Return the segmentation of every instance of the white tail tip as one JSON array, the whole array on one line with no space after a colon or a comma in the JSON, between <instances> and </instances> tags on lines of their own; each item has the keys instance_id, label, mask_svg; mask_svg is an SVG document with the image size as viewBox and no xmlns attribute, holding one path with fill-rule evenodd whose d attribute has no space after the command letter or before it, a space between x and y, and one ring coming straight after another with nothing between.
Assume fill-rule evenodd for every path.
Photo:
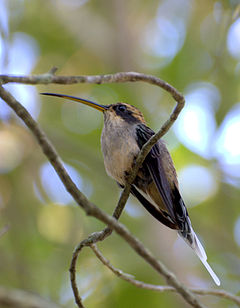
<instances>
[{"instance_id":1,"label":"white tail tip","mask_svg":"<svg viewBox=\"0 0 240 308\"><path fill-rule=\"evenodd\" d=\"M219 285L221 284L219 279L210 266L207 261L207 256L204 249L202 245L198 239L194 231L191 226L191 231L192 243L190 243L187 239L182 236L182 237L194 251L199 258L203 264L214 281L217 286L221 286ZM180 235L182 234L180 233L179 233Z\"/></svg>"},{"instance_id":2,"label":"white tail tip","mask_svg":"<svg viewBox=\"0 0 240 308\"><path fill-rule=\"evenodd\" d=\"M221 284L219 279L208 263L207 260L207 256L204 249L202 245L198 239L194 231L192 229L192 233L195 240L195 245L193 246L192 247L199 258L207 270L217 286L221 286L219 285Z\"/></svg>"},{"instance_id":3,"label":"white tail tip","mask_svg":"<svg viewBox=\"0 0 240 308\"><path fill-rule=\"evenodd\" d=\"M221 285L219 284L221 284L219 279L210 266L206 260L201 260L201 261L209 273L213 279L216 285L219 286Z\"/></svg>"}]
</instances>

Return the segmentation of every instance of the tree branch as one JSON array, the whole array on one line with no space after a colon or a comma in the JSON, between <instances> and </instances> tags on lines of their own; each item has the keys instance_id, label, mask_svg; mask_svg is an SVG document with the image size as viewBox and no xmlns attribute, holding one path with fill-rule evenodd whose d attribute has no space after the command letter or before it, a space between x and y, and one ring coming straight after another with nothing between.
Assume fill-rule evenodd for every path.
<instances>
[{"instance_id":1,"label":"tree branch","mask_svg":"<svg viewBox=\"0 0 240 308\"><path fill-rule=\"evenodd\" d=\"M90 247L93 251L98 259L109 269L117 276L122 279L126 281L139 288L155 291L160 292L176 292L176 289L172 287L168 286L162 286L145 283L141 281L134 279L134 276L131 275L123 272L112 265L109 260L105 258L99 249L98 249L96 244L91 244ZM195 294L204 296L205 295L211 295L219 297L233 301L236 304L240 307L240 297L234 295L224 290L215 290L201 289L191 288L190 290Z\"/></svg>"},{"instance_id":2,"label":"tree branch","mask_svg":"<svg viewBox=\"0 0 240 308\"><path fill-rule=\"evenodd\" d=\"M67 85L81 83L95 84L112 83L120 83L141 81L146 82L150 84L158 86L162 88L171 94L176 101L184 101L183 97L176 89L166 82L154 76L140 73L136 72L121 72L113 74L99 75L85 76L87 75L75 76L56 76L54 75L57 69L58 68L54 67L48 73L40 75L23 76L9 75L0 75L0 84L13 83L19 83L32 85L41 84L62 84Z\"/></svg>"},{"instance_id":3,"label":"tree branch","mask_svg":"<svg viewBox=\"0 0 240 308\"><path fill-rule=\"evenodd\" d=\"M16 113L20 117L33 133L41 147L45 155L46 155L61 179L65 187L80 207L83 208L87 215L90 215L100 220L116 231L119 235L123 237L132 248L148 263L160 274L164 276L167 283L175 288L191 306L201 308L203 306L196 298L189 289L180 283L177 279L160 261L156 260L150 252L143 245L138 239L132 236L125 226L120 223L114 218L106 214L89 201L77 188L66 171L56 151L43 132L24 107L8 92L0 85L0 96ZM142 150L142 159L140 154L135 164L142 161L154 142L167 131L177 117L183 106L184 100L182 96L171 86L157 78L152 76L135 73L118 73L113 75L93 76L82 76L76 77L77 82L86 82L95 83L110 82L143 81L158 85L170 92L174 98L179 100L170 118L159 132L150 139L148 143L149 149L147 149L147 144ZM71 80L64 76L54 79L58 77L51 74L47 74L48 81L43 75L36 76L9 77L8 81L6 76L1 76L0 80L5 83L10 82L20 82L29 84L40 83L48 83L52 82L59 83L65 83L69 84ZM132 174L129 181L135 176ZM70 77L73 81L75 77Z\"/></svg>"}]
</instances>

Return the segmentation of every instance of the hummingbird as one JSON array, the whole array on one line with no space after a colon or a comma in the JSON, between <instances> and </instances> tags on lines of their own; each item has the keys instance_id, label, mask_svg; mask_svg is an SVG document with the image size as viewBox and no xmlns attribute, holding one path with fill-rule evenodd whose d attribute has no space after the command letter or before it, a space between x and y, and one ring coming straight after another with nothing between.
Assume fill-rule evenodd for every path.
<instances>
[{"instance_id":1,"label":"hummingbird","mask_svg":"<svg viewBox=\"0 0 240 308\"><path fill-rule=\"evenodd\" d=\"M151 215L160 222L166 226L177 231L178 233L193 250L199 258L213 279L216 285L220 286L220 280L207 262L207 256L204 249L192 227L188 212L179 191L179 186L176 171L171 157L164 142L160 139L151 149L138 171L137 175L131 186L131 192ZM48 95L62 98L82 103L102 112L104 117L104 124L101 136L101 146L104 159L104 163L107 174L115 180L122 189L126 185L127 177L130 173L136 158L143 145L155 134L153 130L147 126L143 114L135 107L129 104L120 102L108 105L101 105L89 100L63 94L49 93L40 93L43 95Z\"/></svg>"}]
</instances>

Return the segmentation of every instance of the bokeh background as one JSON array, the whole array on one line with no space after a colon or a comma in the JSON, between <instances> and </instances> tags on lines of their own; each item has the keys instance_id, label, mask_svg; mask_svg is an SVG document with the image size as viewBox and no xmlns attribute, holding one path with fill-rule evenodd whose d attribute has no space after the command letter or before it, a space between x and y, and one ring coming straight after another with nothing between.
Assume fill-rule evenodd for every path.
<instances>
[{"instance_id":1,"label":"bokeh background","mask_svg":"<svg viewBox=\"0 0 240 308\"><path fill-rule=\"evenodd\" d=\"M0 0L0 73L5 74L42 74L57 66L58 74L71 75L113 73L119 71L137 71L155 75L169 82L186 96L186 106L177 122L164 138L170 150L178 172L182 195L188 207L193 226L205 246L210 263L221 279L223 288L236 294L240 291L240 67L240 8L238 0L211 1L207 0L164 0L160 1L126 0L52 0L46 1ZM68 270L74 246L90 233L102 229L103 224L85 215L74 203L65 190L30 133L1 100L0 105L0 230L8 224L9 230L0 239L0 285L32 291L59 303L64 307L75 307L70 286ZM157 130L167 118L174 105L172 98L159 88L141 83L90 85L85 84L68 86L52 85L33 86L10 84L5 86L30 112L47 134L57 149L73 179L88 198L108 213L112 213L120 193L116 183L105 174L100 147L100 134L103 123L102 114L88 107L38 95L43 91L63 93L90 99L103 104L125 101L138 107L143 112L150 127ZM212 288L214 284L198 259L177 235L154 220L134 198L130 198L121 219L132 232L188 286ZM163 294L138 289L120 280L100 264L91 251L86 249L79 258L78 267L79 287L86 307L186 307L186 303L177 295L167 293ZM145 282L163 284L163 280L128 247L121 238L114 234L99 247L115 266ZM203 297L201 301L211 307L235 307L232 303L213 297Z\"/></svg>"}]
</instances>

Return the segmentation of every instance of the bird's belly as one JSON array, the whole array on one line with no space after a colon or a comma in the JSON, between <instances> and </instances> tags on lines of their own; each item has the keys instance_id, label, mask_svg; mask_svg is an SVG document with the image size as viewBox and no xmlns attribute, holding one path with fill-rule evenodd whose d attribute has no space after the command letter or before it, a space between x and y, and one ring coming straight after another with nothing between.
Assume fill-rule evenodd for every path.
<instances>
[{"instance_id":1,"label":"bird's belly","mask_svg":"<svg viewBox=\"0 0 240 308\"><path fill-rule=\"evenodd\" d=\"M113 178L120 184L124 186L125 185L126 173L130 172L132 168L133 162L139 152L139 148L135 140L127 140L121 137L114 140L105 140L105 138L102 138L102 149L104 157L104 162L105 168L109 176Z\"/></svg>"}]
</instances>

